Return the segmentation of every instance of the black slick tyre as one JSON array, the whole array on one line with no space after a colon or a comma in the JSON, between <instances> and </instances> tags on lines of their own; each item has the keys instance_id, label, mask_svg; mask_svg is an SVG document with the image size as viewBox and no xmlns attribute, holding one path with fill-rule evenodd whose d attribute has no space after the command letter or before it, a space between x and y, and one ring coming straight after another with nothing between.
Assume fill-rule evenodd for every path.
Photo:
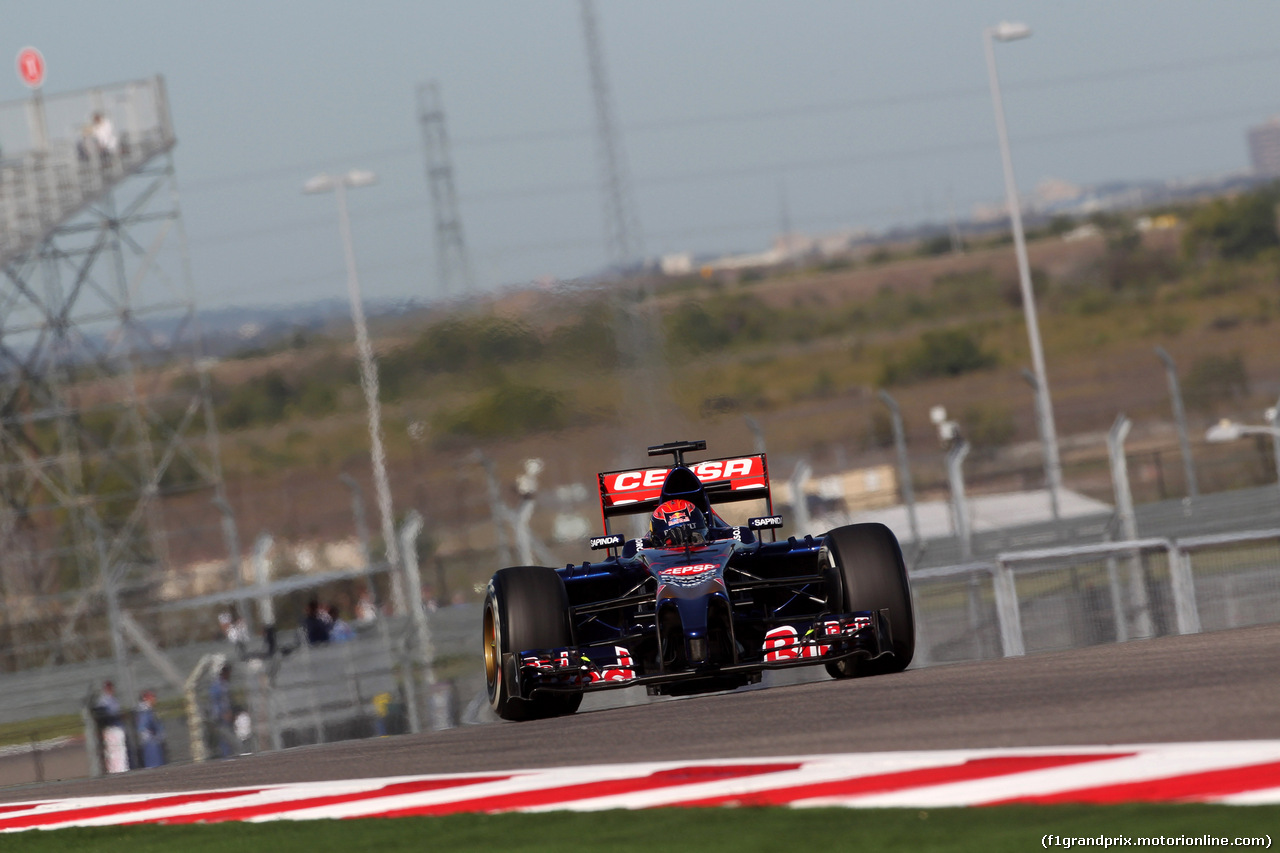
<instances>
[{"instance_id":1,"label":"black slick tyre","mask_svg":"<svg viewBox=\"0 0 1280 853\"><path fill-rule=\"evenodd\" d=\"M890 529L879 523L864 523L837 528L828 533L819 555L819 569L827 573L829 590L828 605L833 611L844 612L887 610L892 638L892 652L875 660L852 658L825 664L830 675L837 679L902 672L910 663L914 654L915 637L912 601L900 545Z\"/></svg>"},{"instance_id":2,"label":"black slick tyre","mask_svg":"<svg viewBox=\"0 0 1280 853\"><path fill-rule=\"evenodd\" d=\"M483 613L483 637L488 697L492 708L502 719L519 721L571 714L577 710L582 700L582 694L544 694L529 698L520 697L514 686L518 664L515 656L525 650L573 646L568 599L564 584L554 570L544 567L524 566L500 569L489 582Z\"/></svg>"}]
</instances>

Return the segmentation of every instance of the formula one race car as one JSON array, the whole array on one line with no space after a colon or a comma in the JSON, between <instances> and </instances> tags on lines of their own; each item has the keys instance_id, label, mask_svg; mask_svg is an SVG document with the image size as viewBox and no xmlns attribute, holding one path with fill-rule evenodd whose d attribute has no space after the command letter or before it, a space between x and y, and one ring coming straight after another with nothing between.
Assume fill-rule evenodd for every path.
<instances>
[{"instance_id":1,"label":"formula one race car","mask_svg":"<svg viewBox=\"0 0 1280 853\"><path fill-rule=\"evenodd\" d=\"M895 673L907 668L915 651L913 611L904 562L896 536L882 524L858 524L837 528L822 536L775 540L783 519L773 513L765 454L684 463L684 453L705 450L705 441L671 443L648 448L649 456L672 455L673 466L598 474L604 535L592 538L591 549L608 551L607 559L557 569L523 566L498 570L489 583L483 613L483 639L489 700L496 714L511 721L574 713L588 691L645 685L651 694L680 695L730 689L760 681L764 669L823 664L834 678ZM745 500L762 501L767 514L733 527L716 512L716 505ZM639 514L647 516L647 536L630 540L609 528L612 518Z\"/></svg>"}]
</instances>

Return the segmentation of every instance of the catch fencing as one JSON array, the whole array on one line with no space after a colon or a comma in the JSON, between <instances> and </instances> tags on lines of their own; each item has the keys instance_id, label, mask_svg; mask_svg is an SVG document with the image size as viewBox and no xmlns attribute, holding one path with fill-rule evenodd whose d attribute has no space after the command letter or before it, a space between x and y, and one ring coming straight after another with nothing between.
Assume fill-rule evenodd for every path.
<instances>
[{"instance_id":1,"label":"catch fencing","mask_svg":"<svg viewBox=\"0 0 1280 853\"><path fill-rule=\"evenodd\" d=\"M1280 529L1269 529L1173 538L1152 538L1000 553L991 560L915 570L911 576L917 619L917 665L1019 655L1174 634L1187 634L1273 622L1280 620Z\"/></svg>"},{"instance_id":2,"label":"catch fencing","mask_svg":"<svg viewBox=\"0 0 1280 853\"><path fill-rule=\"evenodd\" d=\"M1280 526L1246 531L1216 532L1003 551L969 563L913 567L909 571L916 614L916 667L1084 647L1158 636L1212 631L1280 621ZM427 662L413 644L414 632L407 618L358 625L355 640L312 647L293 634L281 637L279 647L290 653L269 658L226 642L206 643L167 650L170 659L189 674L185 701L171 695L157 710L166 730L167 761L209 760L223 756L490 721L479 657L479 605L472 603L436 609L427 616L433 654ZM0 760L5 782L36 778L43 762L61 761L59 776L78 775L66 762L68 750L79 749L81 774L101 772L104 758L90 706L93 687L113 674L110 661L10 674L0 716L29 719L84 708L81 746L60 745ZM238 723L231 740L210 716L210 684L223 661L232 663L231 694ZM657 701L637 691L621 691L607 696L613 704ZM149 671L146 658L137 658L139 684L157 683L163 673ZM819 667L765 683L780 683L826 677ZM1202 527L1215 527L1227 514L1215 512ZM1005 541L1018 541L1017 532L1005 532ZM1182 515L1182 528L1195 530ZM31 732L33 742L46 736Z\"/></svg>"}]
</instances>

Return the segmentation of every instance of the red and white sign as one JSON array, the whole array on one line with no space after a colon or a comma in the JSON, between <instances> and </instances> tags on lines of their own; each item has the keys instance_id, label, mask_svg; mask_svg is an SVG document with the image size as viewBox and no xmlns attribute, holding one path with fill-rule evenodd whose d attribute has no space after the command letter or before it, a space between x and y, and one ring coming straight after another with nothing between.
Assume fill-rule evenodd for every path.
<instances>
[{"instance_id":1,"label":"red and white sign","mask_svg":"<svg viewBox=\"0 0 1280 853\"><path fill-rule=\"evenodd\" d=\"M606 507L623 505L657 498L670 468L660 467L629 471L599 474L602 498ZM768 487L763 455L754 456L703 461L688 466L703 483L729 479L733 491L748 489L763 489Z\"/></svg>"},{"instance_id":2,"label":"red and white sign","mask_svg":"<svg viewBox=\"0 0 1280 853\"><path fill-rule=\"evenodd\" d=\"M39 50L33 47L25 47L18 53L16 61L18 74L20 79L24 84L33 89L38 88L43 84L45 76L45 59Z\"/></svg>"}]
</instances>

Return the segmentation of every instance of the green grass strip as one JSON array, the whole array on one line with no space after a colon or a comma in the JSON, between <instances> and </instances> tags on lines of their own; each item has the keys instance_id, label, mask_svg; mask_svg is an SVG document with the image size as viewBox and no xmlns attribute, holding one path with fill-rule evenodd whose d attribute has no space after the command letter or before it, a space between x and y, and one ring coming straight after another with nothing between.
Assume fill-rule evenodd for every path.
<instances>
[{"instance_id":1,"label":"green grass strip","mask_svg":"<svg viewBox=\"0 0 1280 853\"><path fill-rule=\"evenodd\" d=\"M177 826L141 826L34 831L0 836L0 848L6 853L89 851L96 853L189 853L263 850L272 853L498 850L508 853L575 851L722 851L740 853L751 851L1026 851L1041 848L1043 835L1080 838L1173 836L1234 838L1280 833L1280 806L1237 807L1206 805L1137 804L1110 806L1016 806L958 809L838 809L726 808L485 815L468 814L443 817ZM1219 849L1215 846L1180 845L1180 850Z\"/></svg>"},{"instance_id":2,"label":"green grass strip","mask_svg":"<svg viewBox=\"0 0 1280 853\"><path fill-rule=\"evenodd\" d=\"M0 746L30 743L33 739L39 741L65 736L74 736L84 734L84 724L80 714L65 714L24 721L0 723Z\"/></svg>"}]
</instances>

